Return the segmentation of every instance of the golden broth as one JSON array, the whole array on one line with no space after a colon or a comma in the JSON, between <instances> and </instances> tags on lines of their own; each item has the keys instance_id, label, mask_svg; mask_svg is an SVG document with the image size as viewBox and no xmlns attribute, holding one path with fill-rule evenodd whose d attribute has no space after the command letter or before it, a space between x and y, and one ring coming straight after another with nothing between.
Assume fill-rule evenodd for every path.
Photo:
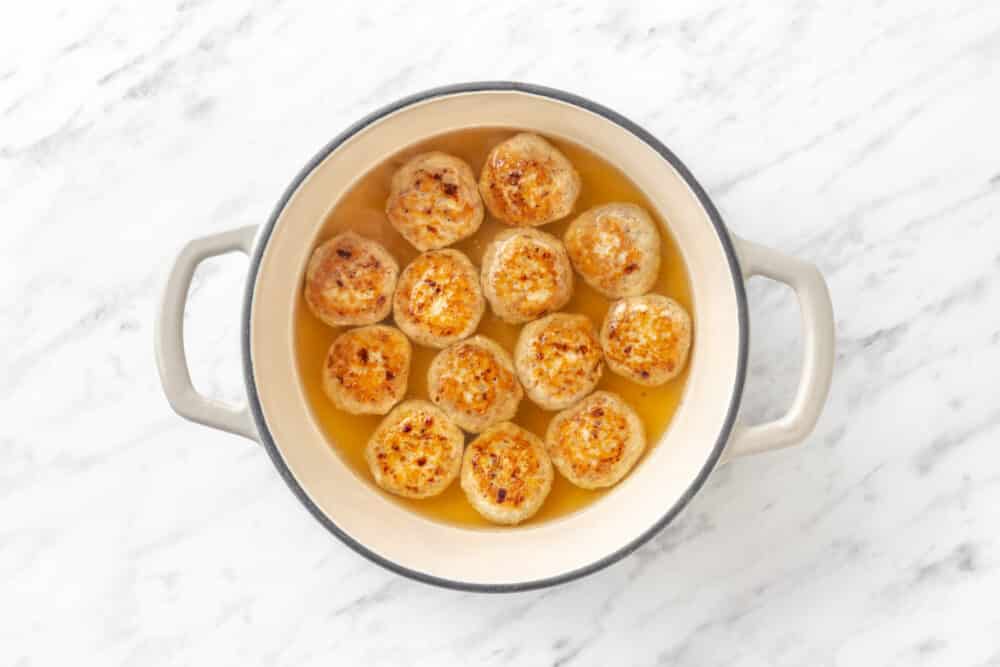
<instances>
[{"instance_id":1,"label":"golden broth","mask_svg":"<svg viewBox=\"0 0 1000 667\"><path fill-rule=\"evenodd\" d=\"M348 229L383 243L403 268L419 253L390 224L383 213L393 173L414 154L437 149L464 159L478 175L490 149L516 132L500 128L474 129L447 133L408 148L366 173L336 205L325 221L317 243ZM311 410L331 446L363 482L375 486L364 457L364 446L382 417L352 415L335 408L322 390L321 369L328 349L342 328L331 328L316 318L306 306L300 290L295 319L296 358ZM573 215L541 228L560 238L571 220L580 212L599 204L617 201L638 203L660 223L662 260L659 278L653 291L672 297L691 312L693 306L687 273L681 256L661 217L638 188L618 169L579 145L550 139L576 167L582 179L582 190ZM678 406L686 383L688 371L663 386L649 388L630 382L606 369L598 388L616 392L634 407L644 422L649 450L656 446ZM456 480L441 496L420 500L405 499L384 493L394 501L427 518L468 527L493 527L471 507ZM573 485L556 473L551 493L540 511L526 523L538 523L561 517L587 506L611 490L584 490ZM587 314L599 329L610 301L592 289L577 274L572 298L563 311ZM437 350L415 345L407 398L428 399L426 373ZM476 235L454 245L479 265L487 243L506 226L488 215ZM512 352L521 325L508 325L497 318L488 307L477 332L492 338ZM543 437L553 412L544 411L525 397L513 422Z\"/></svg>"}]
</instances>

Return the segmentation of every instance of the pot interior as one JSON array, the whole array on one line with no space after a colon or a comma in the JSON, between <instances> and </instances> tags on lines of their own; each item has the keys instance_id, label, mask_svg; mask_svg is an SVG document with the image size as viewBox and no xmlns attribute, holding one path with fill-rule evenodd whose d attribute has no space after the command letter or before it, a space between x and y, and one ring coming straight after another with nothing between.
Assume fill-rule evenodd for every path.
<instances>
[{"instance_id":1,"label":"pot interior","mask_svg":"<svg viewBox=\"0 0 1000 667\"><path fill-rule=\"evenodd\" d=\"M461 92L413 103L370 123L339 144L306 175L262 238L249 323L249 343L256 399L268 433L263 434L287 479L328 525L377 558L408 573L467 586L507 586L566 577L625 551L680 508L714 464L728 434L741 384L743 339L741 288L724 236L680 171L650 145L614 121L568 102L524 91L492 90ZM641 189L667 225L684 258L691 283L695 338L686 393L663 439L628 477L594 504L581 511L550 522L511 528L468 528L428 520L400 506L369 485L360 482L327 441L308 406L295 357L294 313L304 268L329 211L358 178L402 148L439 134L467 128L511 126L585 146L624 172Z\"/></svg>"}]
</instances>

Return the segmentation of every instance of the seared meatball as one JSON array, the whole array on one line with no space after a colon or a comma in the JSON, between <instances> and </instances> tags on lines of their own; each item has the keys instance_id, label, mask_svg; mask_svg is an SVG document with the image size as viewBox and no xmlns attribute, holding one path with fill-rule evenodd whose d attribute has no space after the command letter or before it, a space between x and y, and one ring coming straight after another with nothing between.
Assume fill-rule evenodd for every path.
<instances>
[{"instance_id":1,"label":"seared meatball","mask_svg":"<svg viewBox=\"0 0 1000 667\"><path fill-rule=\"evenodd\" d=\"M646 441L642 422L634 410L618 395L604 391L597 391L573 406L557 414L550 423L546 435L547 450L557 470L572 483L583 488L592 489L612 486L622 479L633 467L645 449Z\"/></svg>"},{"instance_id":2,"label":"seared meatball","mask_svg":"<svg viewBox=\"0 0 1000 667\"><path fill-rule=\"evenodd\" d=\"M611 371L643 385L654 386L663 384L679 375L685 367L692 339L692 324L690 316L682 306L672 299L658 294L626 298L613 303L605 318L601 333L601 344Z\"/></svg>"},{"instance_id":3,"label":"seared meatball","mask_svg":"<svg viewBox=\"0 0 1000 667\"><path fill-rule=\"evenodd\" d=\"M399 280L394 299L394 317L400 328L418 344L440 348L467 337L475 331L485 310L485 305L476 268L464 254L453 249L426 252L414 259L404 270Z\"/></svg>"},{"instance_id":4,"label":"seared meatball","mask_svg":"<svg viewBox=\"0 0 1000 667\"><path fill-rule=\"evenodd\" d=\"M464 442L464 435L457 425L439 409L426 401L410 400L397 406L379 425L368 442L365 451L366 460L378 486L397 495L410 498L424 498L437 495L444 491L460 473Z\"/></svg>"},{"instance_id":5,"label":"seared meatball","mask_svg":"<svg viewBox=\"0 0 1000 667\"><path fill-rule=\"evenodd\" d=\"M503 524L517 524L529 518L537 512L550 492L553 479L553 468L540 438L524 429L509 422L502 422L487 429L466 447L461 472L461 486L469 501L480 514L492 522Z\"/></svg>"},{"instance_id":6,"label":"seared meatball","mask_svg":"<svg viewBox=\"0 0 1000 667\"><path fill-rule=\"evenodd\" d=\"M494 147L488 155L480 176L479 186L484 202L492 215L503 222L515 226L536 226L546 224L565 217L571 213L581 190L580 176L566 157L546 140L535 134L520 133Z\"/></svg>"},{"instance_id":7,"label":"seared meatball","mask_svg":"<svg viewBox=\"0 0 1000 667\"><path fill-rule=\"evenodd\" d=\"M469 165L459 158L440 152L430 152L413 157L394 174L386 207L386 214L393 226L415 247L422 252L445 247L473 234L477 231L484 217L484 208L478 191L474 173Z\"/></svg>"},{"instance_id":8,"label":"seared meatball","mask_svg":"<svg viewBox=\"0 0 1000 667\"><path fill-rule=\"evenodd\" d=\"M544 409L554 410L566 408L593 391L602 376L603 362L599 340L594 326L586 316L579 314L557 313L527 324L523 327L515 348L514 358L519 377L529 398Z\"/></svg>"},{"instance_id":9,"label":"seared meatball","mask_svg":"<svg viewBox=\"0 0 1000 667\"><path fill-rule=\"evenodd\" d=\"M404 397L407 387L412 351L409 341L397 328L383 325L372 325L346 331L336 338L329 350L322 370L323 386L327 395L338 408L354 414L385 414Z\"/></svg>"},{"instance_id":10,"label":"seared meatball","mask_svg":"<svg viewBox=\"0 0 1000 667\"><path fill-rule=\"evenodd\" d=\"M660 240L655 222L643 208L627 203L613 203L595 207L585 212L573 221L564 235L564 243L575 268L589 285L606 296L612 298L641 295L650 290L656 282L660 265Z\"/></svg>"},{"instance_id":11,"label":"seared meatball","mask_svg":"<svg viewBox=\"0 0 1000 667\"><path fill-rule=\"evenodd\" d=\"M529 321L560 309L570 300L573 286L572 269L565 249L556 237L535 229L511 229L500 233L488 246L483 258L482 279L484 293L498 317L509 323L517 324Z\"/></svg>"},{"instance_id":12,"label":"seared meatball","mask_svg":"<svg viewBox=\"0 0 1000 667\"><path fill-rule=\"evenodd\" d=\"M462 428L476 434L495 423L512 419L523 396L523 390L517 378L510 355L497 343L483 336L476 336L454 344L439 353L431 363L428 373L428 384L431 400L440 407Z\"/></svg>"},{"instance_id":13,"label":"seared meatball","mask_svg":"<svg viewBox=\"0 0 1000 667\"><path fill-rule=\"evenodd\" d=\"M372 324L387 317L392 307L391 299L399 271L398 265L389 252L380 244L351 232L346 232L333 237L315 249L306 269L304 296L309 308L318 318L330 326L359 325Z\"/></svg>"}]
</instances>

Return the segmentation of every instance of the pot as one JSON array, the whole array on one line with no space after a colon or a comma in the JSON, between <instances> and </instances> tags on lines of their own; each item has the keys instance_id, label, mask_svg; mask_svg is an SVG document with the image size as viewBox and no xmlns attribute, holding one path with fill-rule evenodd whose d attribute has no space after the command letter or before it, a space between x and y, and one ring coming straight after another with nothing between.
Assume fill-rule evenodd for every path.
<instances>
[{"instance_id":1,"label":"pot","mask_svg":"<svg viewBox=\"0 0 1000 667\"><path fill-rule=\"evenodd\" d=\"M479 591L525 590L553 585L592 573L628 555L668 524L700 489L713 469L728 458L799 444L814 427L829 390L834 358L834 322L828 290L816 267L730 234L707 194L683 163L652 135L615 112L578 96L532 85L500 82L467 84L434 89L401 100L361 120L323 148L293 180L267 222L193 240L182 249L167 279L156 330L157 357L164 390L173 409L184 418L261 442L284 480L306 508L332 533L362 555L399 574L440 586ZM620 485L584 510L547 523L491 530L465 528L431 521L414 514L357 478L326 441L307 405L294 357L292 321L303 272L326 214L353 181L399 149L441 133L476 126L510 126L579 143L618 167L642 189L667 222L686 263L692 288L695 336L686 393L663 439ZM243 407L227 406L198 395L191 383L182 342L182 319L191 276L202 259L238 250L250 255L242 316L242 353L247 402ZM740 423L738 416L746 374L749 330L744 280L758 274L786 283L795 291L800 305L804 351L801 378L791 407L780 419L752 426Z\"/></svg>"}]
</instances>

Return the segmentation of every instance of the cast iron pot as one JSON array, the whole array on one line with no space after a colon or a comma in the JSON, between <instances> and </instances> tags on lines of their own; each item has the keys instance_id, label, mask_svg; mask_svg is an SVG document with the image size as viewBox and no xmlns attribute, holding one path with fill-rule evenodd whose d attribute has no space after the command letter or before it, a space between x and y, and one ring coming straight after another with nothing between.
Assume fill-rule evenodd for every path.
<instances>
[{"instance_id":1,"label":"cast iron pot","mask_svg":"<svg viewBox=\"0 0 1000 667\"><path fill-rule=\"evenodd\" d=\"M590 574L626 556L656 534L683 509L716 466L730 458L800 443L814 427L829 390L834 359L834 323L829 293L819 271L811 265L734 236L727 229L707 194L680 160L652 135L617 113L588 100L561 91L518 83L490 82L436 88L401 100L368 116L331 141L296 176L266 223L191 240L180 253L167 280L156 330L156 351L163 387L173 409L187 419L261 442L290 489L329 531L359 553L394 572L432 584L473 591L517 591L549 586ZM668 224L686 262L692 286L695 339L687 388L662 445L653 449L631 475L599 501L577 513L544 524L491 530L462 528L431 521L408 511L356 477L325 439L307 405L294 356L293 322L303 272L326 214L357 177L406 146L446 132L477 126L509 126L567 140L585 146L623 170L646 194ZM240 250L250 256L242 316L242 356L247 405L229 407L199 395L192 386L183 347L182 320L189 284L196 266L205 258ZM790 409L780 419L748 427L737 420L746 373L749 330L744 280L757 273L788 284L799 298L804 346L802 374Z\"/></svg>"}]
</instances>

